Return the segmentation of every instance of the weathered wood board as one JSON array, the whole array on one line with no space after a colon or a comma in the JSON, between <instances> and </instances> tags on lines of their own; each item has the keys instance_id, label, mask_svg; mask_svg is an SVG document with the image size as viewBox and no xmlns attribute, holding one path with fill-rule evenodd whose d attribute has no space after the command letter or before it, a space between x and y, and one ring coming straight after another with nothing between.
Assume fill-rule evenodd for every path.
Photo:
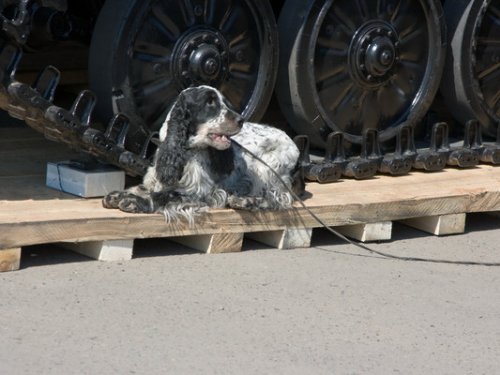
<instances>
[{"instance_id":1,"label":"weathered wood board","mask_svg":"<svg viewBox=\"0 0 500 375\"><path fill-rule=\"evenodd\" d=\"M207 235L219 233L242 233L276 231L288 228L314 228L320 226L305 209L300 207L282 212L247 212L231 210L214 210L200 216L193 227L183 222L167 224L161 215L127 214L119 211L102 208L100 199L81 199L51 190L44 186L43 176L15 177L0 177L0 249L15 248L26 245L65 241L81 242L156 237L174 237L190 235ZM328 225L335 226L382 222L413 218L476 212L500 211L500 168L483 165L469 170L450 169L437 173L424 173L416 172L406 176L395 178L384 176L361 182L349 180L327 185L307 184L308 196L305 200L306 205Z\"/></svg>"}]
</instances>

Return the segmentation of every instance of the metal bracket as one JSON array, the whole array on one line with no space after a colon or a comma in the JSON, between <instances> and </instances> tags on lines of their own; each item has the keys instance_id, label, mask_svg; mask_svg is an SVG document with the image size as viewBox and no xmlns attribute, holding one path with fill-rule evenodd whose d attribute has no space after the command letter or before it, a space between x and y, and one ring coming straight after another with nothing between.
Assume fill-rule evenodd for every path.
<instances>
[{"instance_id":1,"label":"metal bracket","mask_svg":"<svg viewBox=\"0 0 500 375\"><path fill-rule=\"evenodd\" d=\"M493 144L488 142L484 143L483 142L484 150L480 158L481 161L487 163L496 164L494 165L500 164L500 121L497 125L497 135L496 140Z\"/></svg>"},{"instance_id":2,"label":"metal bracket","mask_svg":"<svg viewBox=\"0 0 500 375\"><path fill-rule=\"evenodd\" d=\"M340 132L333 132L328 135L325 148L325 155L322 161L309 162L309 154L307 157L308 162L304 169L306 179L320 183L331 183L337 181L341 178L347 164L347 160L345 159L344 142L344 135ZM307 154L309 151L309 145L307 145Z\"/></svg>"},{"instance_id":3,"label":"metal bracket","mask_svg":"<svg viewBox=\"0 0 500 375\"><path fill-rule=\"evenodd\" d=\"M345 170L344 175L348 177L352 177L356 179L364 179L373 178L381 165L383 157L380 151L379 138L378 131L374 129L368 129L363 132L362 147L360 156L349 159Z\"/></svg>"},{"instance_id":4,"label":"metal bracket","mask_svg":"<svg viewBox=\"0 0 500 375\"><path fill-rule=\"evenodd\" d=\"M125 151L120 155L119 160L119 165L124 166L130 170L138 171L136 172L141 175L145 175L147 171L148 167L152 166L152 161L149 155L152 154L151 149L158 146L159 140L159 132L151 132L148 137L144 143L141 151L139 155L136 154L129 151Z\"/></svg>"},{"instance_id":5,"label":"metal bracket","mask_svg":"<svg viewBox=\"0 0 500 375\"><path fill-rule=\"evenodd\" d=\"M447 164L451 166L457 166L461 168L469 168L478 165L480 160L480 156L483 152L484 148L482 145L480 123L476 120L470 120L466 122L464 137L463 146L456 149L452 148Z\"/></svg>"},{"instance_id":6,"label":"metal bracket","mask_svg":"<svg viewBox=\"0 0 500 375\"><path fill-rule=\"evenodd\" d=\"M414 129L410 126L402 126L397 134L396 141L396 149L394 153L385 155L383 159L379 170L383 173L387 173L393 175L401 175L408 174L411 170L417 156L414 139Z\"/></svg>"},{"instance_id":7,"label":"metal bracket","mask_svg":"<svg viewBox=\"0 0 500 375\"><path fill-rule=\"evenodd\" d=\"M300 161L305 179L320 183L329 183L337 181L340 179L347 163L344 155L343 134L339 132L335 132L328 135L325 148L325 155L322 161L310 161L310 145L308 137L304 135L301 135L294 138L296 144L300 151Z\"/></svg>"},{"instance_id":8,"label":"metal bracket","mask_svg":"<svg viewBox=\"0 0 500 375\"><path fill-rule=\"evenodd\" d=\"M108 161L116 165L119 161L120 156L125 150L125 140L129 125L129 121L127 117L121 114L116 114L109 123L105 133L103 133L96 129L88 128L84 133L82 138L84 143L88 144L88 150L93 154L98 157L103 154L107 155Z\"/></svg>"},{"instance_id":9,"label":"metal bracket","mask_svg":"<svg viewBox=\"0 0 500 375\"><path fill-rule=\"evenodd\" d=\"M60 79L60 74L59 70L52 66L47 66L38 76L32 86L20 82L14 81L9 84L7 90L11 98L8 112L14 117L24 119L29 125L42 132L44 127L43 121L45 112L52 104L56 88Z\"/></svg>"},{"instance_id":10,"label":"metal bracket","mask_svg":"<svg viewBox=\"0 0 500 375\"><path fill-rule=\"evenodd\" d=\"M440 122L433 125L431 136L431 141L429 149L419 149L413 166L416 169L431 171L439 171L445 168L450 153L449 140L449 132L448 125L444 122Z\"/></svg>"}]
</instances>

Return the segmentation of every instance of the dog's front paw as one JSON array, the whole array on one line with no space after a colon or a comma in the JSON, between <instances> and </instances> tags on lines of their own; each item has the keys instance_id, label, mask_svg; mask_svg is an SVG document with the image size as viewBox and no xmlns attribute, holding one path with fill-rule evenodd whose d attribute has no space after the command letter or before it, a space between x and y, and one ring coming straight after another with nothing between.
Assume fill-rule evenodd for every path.
<instances>
[{"instance_id":1,"label":"dog's front paw","mask_svg":"<svg viewBox=\"0 0 500 375\"><path fill-rule=\"evenodd\" d=\"M137 196L131 195L122 198L118 204L118 208L124 212L133 213L152 213L153 211L150 201L146 199Z\"/></svg>"},{"instance_id":2,"label":"dog's front paw","mask_svg":"<svg viewBox=\"0 0 500 375\"><path fill-rule=\"evenodd\" d=\"M252 211L265 210L271 210L277 208L275 203L262 197L255 197L251 196L247 197L240 197L235 195L228 197L227 204L229 208Z\"/></svg>"},{"instance_id":3,"label":"dog's front paw","mask_svg":"<svg viewBox=\"0 0 500 375\"><path fill-rule=\"evenodd\" d=\"M113 209L117 209L121 200L123 199L124 193L125 192L119 191L113 191L104 196L103 200L102 198L102 203L103 207Z\"/></svg>"}]
</instances>

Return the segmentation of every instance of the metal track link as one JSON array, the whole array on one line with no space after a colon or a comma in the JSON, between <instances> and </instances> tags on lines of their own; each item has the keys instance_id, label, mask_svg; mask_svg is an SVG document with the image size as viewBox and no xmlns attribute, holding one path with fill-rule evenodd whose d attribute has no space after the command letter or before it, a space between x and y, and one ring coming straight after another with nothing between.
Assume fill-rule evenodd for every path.
<instances>
[{"instance_id":1,"label":"metal track link","mask_svg":"<svg viewBox=\"0 0 500 375\"><path fill-rule=\"evenodd\" d=\"M304 171L304 176L307 180L322 183L334 182L344 176L360 180L374 177L377 173L388 174L395 176L408 174L412 169L430 171L439 171L449 166L463 168L471 168L482 162L496 165L500 165L500 125L496 142L483 143L480 124L477 120L470 120L466 125L463 141L450 146L448 124L440 122L433 125L429 148L416 149L412 127L402 127L397 135L395 152L382 155L379 145L378 132L372 129L366 131L363 136L363 141L360 156L346 159L342 133L336 132L330 134L327 139L325 157L321 160L311 161L309 140L306 136L299 136L294 139L301 152L301 164Z\"/></svg>"}]
</instances>

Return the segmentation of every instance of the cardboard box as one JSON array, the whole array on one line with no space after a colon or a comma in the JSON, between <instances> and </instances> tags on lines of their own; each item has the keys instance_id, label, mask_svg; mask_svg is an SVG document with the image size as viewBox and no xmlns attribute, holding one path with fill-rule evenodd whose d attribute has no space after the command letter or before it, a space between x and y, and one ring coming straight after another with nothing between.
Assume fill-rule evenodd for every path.
<instances>
[{"instance_id":1,"label":"cardboard box","mask_svg":"<svg viewBox=\"0 0 500 375\"><path fill-rule=\"evenodd\" d=\"M87 198L96 197L101 197L112 191L119 190L123 190L125 185L125 172L110 166L100 166L92 169L88 169L81 163L69 161L64 161L56 163L49 162L47 166L46 185L51 188L78 196Z\"/></svg>"}]
</instances>

